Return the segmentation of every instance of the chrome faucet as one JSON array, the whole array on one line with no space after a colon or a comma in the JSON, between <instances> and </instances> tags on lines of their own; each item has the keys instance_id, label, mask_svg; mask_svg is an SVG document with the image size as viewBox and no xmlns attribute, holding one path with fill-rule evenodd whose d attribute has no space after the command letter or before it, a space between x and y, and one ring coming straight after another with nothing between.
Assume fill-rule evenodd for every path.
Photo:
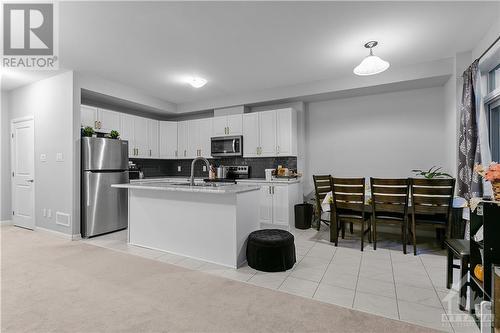
<instances>
[{"instance_id":1,"label":"chrome faucet","mask_svg":"<svg viewBox=\"0 0 500 333\"><path fill-rule=\"evenodd\" d=\"M201 160L204 161L207 167L207 171L211 170L210 169L210 164L208 160L206 158L202 157L196 157L192 162L191 167L190 184L192 186L196 185L195 184L194 177L194 167L197 161Z\"/></svg>"}]
</instances>

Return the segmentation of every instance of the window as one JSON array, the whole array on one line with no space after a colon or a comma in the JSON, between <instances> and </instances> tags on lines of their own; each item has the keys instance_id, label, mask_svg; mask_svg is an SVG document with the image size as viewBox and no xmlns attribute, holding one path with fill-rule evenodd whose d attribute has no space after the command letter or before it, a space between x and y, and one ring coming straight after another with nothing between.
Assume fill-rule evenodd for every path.
<instances>
[{"instance_id":1,"label":"window","mask_svg":"<svg viewBox=\"0 0 500 333\"><path fill-rule=\"evenodd\" d=\"M489 111L490 133L490 142L492 158L492 161L500 162L500 91L500 64L488 73L488 101L486 106Z\"/></svg>"},{"instance_id":2,"label":"window","mask_svg":"<svg viewBox=\"0 0 500 333\"><path fill-rule=\"evenodd\" d=\"M500 88L500 64L488 73L488 93L490 93L494 91L495 89Z\"/></svg>"}]
</instances>

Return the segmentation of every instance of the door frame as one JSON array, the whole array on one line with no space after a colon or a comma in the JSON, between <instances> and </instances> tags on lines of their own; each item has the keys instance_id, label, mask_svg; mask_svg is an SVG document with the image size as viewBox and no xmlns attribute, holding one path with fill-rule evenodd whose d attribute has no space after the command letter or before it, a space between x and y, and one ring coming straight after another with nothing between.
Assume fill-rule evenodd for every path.
<instances>
[{"instance_id":1,"label":"door frame","mask_svg":"<svg viewBox=\"0 0 500 333\"><path fill-rule=\"evenodd\" d=\"M34 116L28 116L24 117L16 118L11 120L11 124L10 135L11 133L10 142L10 150L11 166L10 170L11 184L11 199L12 211L14 212L15 192L15 185L13 179L14 166L15 162L14 155L14 136L13 138L14 126L15 124L20 123L27 121L32 121L33 127L33 132L35 132L35 123ZM35 230L36 223L35 218L36 214L35 207L35 195L36 177L35 170L36 155L34 152L33 161L33 177L35 180L32 184L32 191L33 213L33 221L31 230ZM33 139L33 151L35 151L34 147L35 141ZM14 213L12 219L14 225Z\"/></svg>"}]
</instances>

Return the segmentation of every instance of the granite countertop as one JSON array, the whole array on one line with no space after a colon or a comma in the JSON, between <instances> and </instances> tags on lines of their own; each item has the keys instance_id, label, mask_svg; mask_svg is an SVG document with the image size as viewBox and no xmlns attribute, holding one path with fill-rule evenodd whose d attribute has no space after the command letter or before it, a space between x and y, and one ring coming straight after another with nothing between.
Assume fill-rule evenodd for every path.
<instances>
[{"instance_id":1,"label":"granite countertop","mask_svg":"<svg viewBox=\"0 0 500 333\"><path fill-rule=\"evenodd\" d=\"M163 181L141 181L143 182L138 182L123 184L115 184L111 186L115 188L136 189L144 190L167 191L189 192L204 193L227 194L234 194L257 190L261 187L254 185L227 184L214 186L209 184L204 186L197 185L193 186L183 183L182 184Z\"/></svg>"},{"instance_id":2,"label":"granite countertop","mask_svg":"<svg viewBox=\"0 0 500 333\"><path fill-rule=\"evenodd\" d=\"M237 179L236 182L238 183L259 184L263 183L276 184L293 184L301 182L301 178L286 179L282 178L274 178L270 181L268 181L264 178L250 178L248 179ZM130 180L130 183L134 183L155 182L159 181L168 182L189 182L189 176L156 176L158 177L153 177L141 179L136 179ZM201 182L208 177L195 177L195 182Z\"/></svg>"}]
</instances>

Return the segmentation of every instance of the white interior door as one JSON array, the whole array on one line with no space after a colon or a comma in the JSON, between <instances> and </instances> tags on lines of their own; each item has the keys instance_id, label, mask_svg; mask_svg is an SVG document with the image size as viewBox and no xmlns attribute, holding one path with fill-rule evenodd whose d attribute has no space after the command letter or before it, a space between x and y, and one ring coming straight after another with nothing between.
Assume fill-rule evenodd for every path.
<instances>
[{"instance_id":1,"label":"white interior door","mask_svg":"<svg viewBox=\"0 0 500 333\"><path fill-rule=\"evenodd\" d=\"M12 189L13 224L25 228L34 229L35 225L34 214L34 122L32 118L25 120L12 122L12 147L11 145L12 171L13 178Z\"/></svg>"}]
</instances>

